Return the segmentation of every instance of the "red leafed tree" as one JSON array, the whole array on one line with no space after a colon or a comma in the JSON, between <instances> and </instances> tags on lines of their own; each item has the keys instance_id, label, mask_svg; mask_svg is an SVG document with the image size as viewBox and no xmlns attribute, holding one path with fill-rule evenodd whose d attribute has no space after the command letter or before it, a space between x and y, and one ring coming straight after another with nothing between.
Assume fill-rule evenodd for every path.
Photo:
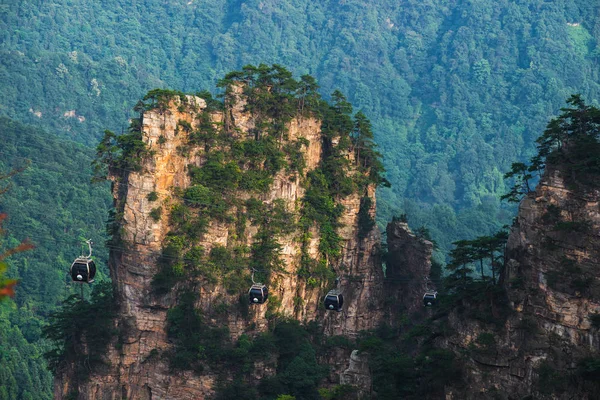
<instances>
[{"instance_id":1,"label":"red leafed tree","mask_svg":"<svg viewBox=\"0 0 600 400\"><path fill-rule=\"evenodd\" d=\"M15 247L11 249L7 250L0 254L0 301L4 300L6 297L13 296L15 288L17 281L15 280L6 278L5 275L7 269L7 265L4 261L6 258L14 254L32 249L34 246L26 240ZM5 214L0 214L0 226L6 218L8 216ZM0 227L0 234L4 233Z\"/></svg>"}]
</instances>

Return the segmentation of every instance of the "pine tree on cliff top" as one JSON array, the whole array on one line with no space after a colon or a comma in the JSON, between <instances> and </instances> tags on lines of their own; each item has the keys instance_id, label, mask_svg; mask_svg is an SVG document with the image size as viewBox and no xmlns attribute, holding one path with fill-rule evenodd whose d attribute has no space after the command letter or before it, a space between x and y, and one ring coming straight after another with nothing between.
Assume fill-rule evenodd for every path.
<instances>
[{"instance_id":1,"label":"pine tree on cliff top","mask_svg":"<svg viewBox=\"0 0 600 400\"><path fill-rule=\"evenodd\" d=\"M580 95L576 94L571 96L566 102L572 107L561 108L562 114L551 120L543 134L536 140L538 153L530 159L529 164L517 162L512 164L511 170L504 175L505 180L514 178L515 183L509 192L500 198L511 202L519 202L521 198L533 189L529 186L533 178L539 178L548 163L561 167L562 172L568 183L573 184L578 183L591 184L600 173L600 109L585 104Z\"/></svg>"}]
</instances>

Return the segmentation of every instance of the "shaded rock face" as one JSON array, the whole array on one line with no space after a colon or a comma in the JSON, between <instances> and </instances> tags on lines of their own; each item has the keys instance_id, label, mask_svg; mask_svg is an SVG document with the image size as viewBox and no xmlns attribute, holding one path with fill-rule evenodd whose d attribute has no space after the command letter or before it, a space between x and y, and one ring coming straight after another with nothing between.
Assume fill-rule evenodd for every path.
<instances>
[{"instance_id":1,"label":"shaded rock face","mask_svg":"<svg viewBox=\"0 0 600 400\"><path fill-rule=\"evenodd\" d=\"M513 307L520 312L530 312L538 317L560 336L575 345L598 347L598 332L591 329L589 314L600 312L600 191L594 190L584 194L580 190L567 188L558 169L549 169L545 178L534 192L523 200L519 208L518 223L508 241L509 259L505 276L505 282Z\"/></svg>"},{"instance_id":2,"label":"shaded rock face","mask_svg":"<svg viewBox=\"0 0 600 400\"><path fill-rule=\"evenodd\" d=\"M172 348L167 332L167 311L177 304L177 290L162 296L154 295L151 285L153 277L159 270L157 263L164 239L169 230L168 206L179 201L173 193L173 187L185 188L191 185L187 165L202 165L202 151L181 151L187 144L186 132L178 127L183 120L194 128L198 126L197 114L207 106L203 99L189 96L185 102L175 98L164 112L157 109L144 112L142 119L142 136L150 151L142 166L142 172L130 172L114 185L115 202L123 206L123 214L121 236L126 244L126 252L112 251L109 264L115 291L120 303L120 312L116 327L120 332L118 341L110 345L105 359L111 364L106 370L93 372L88 382L77 388L82 399L203 399L214 394L216 373L172 372L163 354ZM379 257L380 234L375 228L362 240L358 239L358 215L362 195L372 198L371 216L375 213L374 187L365 194L352 194L340 200L344 207L338 232L342 239L342 255L332 264L341 278L339 288L345 296L344 310L338 313L325 311L321 303L328 287L309 285L297 275L301 254L301 243L297 233L278 238L284 270L271 277L270 294L282 302L274 311L302 322L318 320L326 335L343 335L354 337L362 330L374 328L381 321L383 312L383 274ZM266 314L269 304L251 306L247 316L235 310L240 294L231 295L220 283L210 283L199 281L193 284L199 295L196 307L209 316L222 304L231 305L230 312L211 323L227 327L234 340L243 333L253 334L267 329ZM322 156L321 122L313 118L294 118L287 125L288 141L304 137L308 143L302 150L308 172L318 166ZM259 198L266 205L280 198L297 219L299 204L305 192L299 174L291 176L282 170L274 178L273 184ZM253 116L245 111L243 97L238 90L235 94L237 98L224 112L211 114L213 122L230 124L231 130L243 138L254 126ZM228 246L236 229L229 224L211 220L207 231L196 244L204 247L207 254L214 245ZM366 385L371 385L356 355L352 362L349 352L343 352L333 362L335 371L347 371L344 379ZM69 373L56 377L55 397L61 399L71 390ZM307 248L309 255L316 258L318 254L319 236L318 229L313 227ZM272 367L256 366L257 379L273 373ZM163 216L157 222L150 213L159 203L163 205ZM251 245L256 228L247 223L247 246ZM158 199L148 200L149 192L156 192ZM355 371L361 377L351 378Z\"/></svg>"},{"instance_id":3,"label":"shaded rock face","mask_svg":"<svg viewBox=\"0 0 600 400\"><path fill-rule=\"evenodd\" d=\"M395 319L403 314L410 315L423 310L423 295L429 289L434 289L434 284L428 281L431 270L431 257L434 245L429 241L418 238L411 232L406 223L395 220L387 225L386 231L387 235L388 253L386 265L386 297L388 302L392 304L388 314L392 319L390 323L395 324Z\"/></svg>"},{"instance_id":4,"label":"shaded rock face","mask_svg":"<svg viewBox=\"0 0 600 400\"><path fill-rule=\"evenodd\" d=\"M502 277L511 313L502 326L494 327L468 320L452 312L449 321L456 334L444 341L441 345L467 355L465 373L466 387L459 389L448 389L448 398L457 399L521 399L525 398L582 399L600 399L599 383L582 377L577 365L585 357L600 357L600 330L592 326L590 316L600 312L600 195L599 191L567 187L559 170L550 166L535 191L527 195L520 204L518 215L507 244L505 272ZM482 338L493 336L494 342L484 346Z\"/></svg>"}]
</instances>

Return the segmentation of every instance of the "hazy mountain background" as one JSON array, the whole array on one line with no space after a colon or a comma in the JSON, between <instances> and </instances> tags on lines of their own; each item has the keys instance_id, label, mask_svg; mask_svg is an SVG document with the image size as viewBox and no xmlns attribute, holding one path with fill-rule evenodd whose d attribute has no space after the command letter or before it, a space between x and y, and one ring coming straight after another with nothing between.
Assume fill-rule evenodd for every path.
<instances>
[{"instance_id":1,"label":"hazy mountain background","mask_svg":"<svg viewBox=\"0 0 600 400\"><path fill-rule=\"evenodd\" d=\"M89 163L104 128L120 132L127 127L132 107L148 90L158 87L194 92L210 88L226 73L249 63L279 63L299 75L308 73L317 78L324 96L339 88L355 106L371 119L392 187L378 192L379 223L382 227L391 216L407 213L411 227L426 226L444 253L454 240L490 233L511 220L514 210L499 203L498 197L507 190L502 177L512 162L529 158L534 152L533 142L571 93L580 93L589 104L598 105L600 94L600 9L594 1L422 0L336 1L274 0L226 1L206 0L18 1L2 0L0 8L0 173L31 160L30 168L12 180L12 189L0 201L0 210L10 214L4 246L29 236L38 248L13 259L11 274L22 279L16 300L0 305L0 399L50 398L50 377L40 356L44 348L39 333L45 317L73 289L65 277L72 258L80 254L80 238L94 237L101 261L107 254L100 246L110 201L107 185L91 185Z\"/></svg>"}]
</instances>

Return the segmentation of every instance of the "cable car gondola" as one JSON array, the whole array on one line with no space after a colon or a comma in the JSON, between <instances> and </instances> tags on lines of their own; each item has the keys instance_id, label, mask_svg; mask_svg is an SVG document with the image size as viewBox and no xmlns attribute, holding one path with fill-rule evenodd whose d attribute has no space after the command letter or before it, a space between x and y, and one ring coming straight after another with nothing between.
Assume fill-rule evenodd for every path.
<instances>
[{"instance_id":1,"label":"cable car gondola","mask_svg":"<svg viewBox=\"0 0 600 400\"><path fill-rule=\"evenodd\" d=\"M81 283L93 283L96 272L96 267L94 262L91 258L92 250L92 243L90 239L86 241L89 247L89 252L88 256L81 256L75 259L71 266L70 270L70 274L73 281Z\"/></svg>"},{"instance_id":2,"label":"cable car gondola","mask_svg":"<svg viewBox=\"0 0 600 400\"><path fill-rule=\"evenodd\" d=\"M268 297L268 291L267 286L261 283L255 282L254 277L256 271L253 267L251 278L253 283L251 287L248 292L249 302L251 304L261 304L265 303Z\"/></svg>"},{"instance_id":3,"label":"cable car gondola","mask_svg":"<svg viewBox=\"0 0 600 400\"><path fill-rule=\"evenodd\" d=\"M248 293L249 299L250 304L264 304L268 297L268 291L267 287L263 284L259 283L254 283L250 289Z\"/></svg>"},{"instance_id":4,"label":"cable car gondola","mask_svg":"<svg viewBox=\"0 0 600 400\"><path fill-rule=\"evenodd\" d=\"M324 305L327 310L341 312L342 310L344 300L343 295L335 289L328 292L324 299Z\"/></svg>"},{"instance_id":5,"label":"cable car gondola","mask_svg":"<svg viewBox=\"0 0 600 400\"><path fill-rule=\"evenodd\" d=\"M428 291L424 294L423 298L424 306L426 307L430 307L434 306L437 302L437 291Z\"/></svg>"},{"instance_id":6,"label":"cable car gondola","mask_svg":"<svg viewBox=\"0 0 600 400\"><path fill-rule=\"evenodd\" d=\"M335 281L336 288L329 291L323 300L325 309L330 311L334 311L341 312L343 307L344 299L342 294L339 289L340 282L340 278L338 276Z\"/></svg>"}]
</instances>

